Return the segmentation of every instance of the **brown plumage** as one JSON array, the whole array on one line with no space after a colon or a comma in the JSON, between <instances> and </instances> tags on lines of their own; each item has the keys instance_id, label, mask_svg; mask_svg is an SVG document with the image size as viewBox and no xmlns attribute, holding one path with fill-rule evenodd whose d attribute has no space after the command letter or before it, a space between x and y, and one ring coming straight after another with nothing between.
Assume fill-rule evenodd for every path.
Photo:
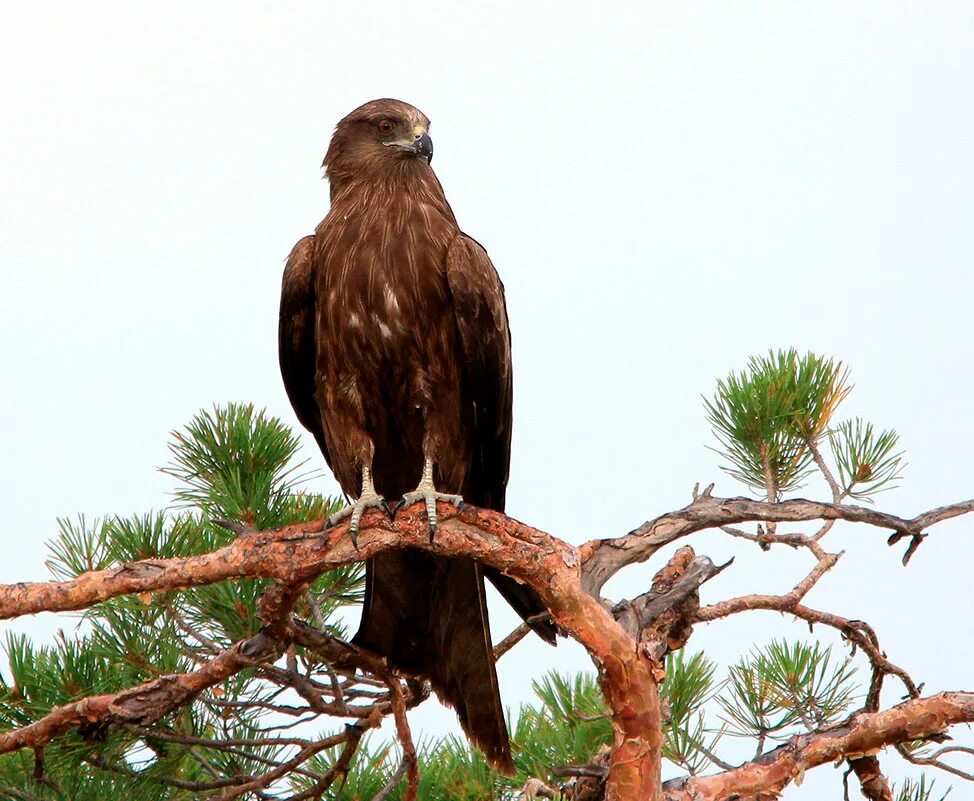
<instances>
[{"instance_id":1,"label":"brown plumage","mask_svg":"<svg viewBox=\"0 0 974 801\"><path fill-rule=\"evenodd\" d=\"M345 494L360 501L352 516L353 534L363 507L405 495L430 466L437 491L461 494L469 503L503 512L510 454L512 385L510 337L502 283L482 246L461 232L430 164L432 149L426 116L405 102L385 99L365 104L338 123L324 162L331 189L331 209L314 234L299 241L289 256L283 279L279 339L281 369L288 395L301 423L312 432ZM387 657L396 669L428 678L440 698L455 708L465 731L500 771L514 771L496 679L483 585L484 573L524 619L545 611L535 592L502 574L466 559L446 559L408 548L369 561L363 617L355 642ZM551 623L538 623L534 629L548 641L555 641Z\"/></svg>"}]
</instances>

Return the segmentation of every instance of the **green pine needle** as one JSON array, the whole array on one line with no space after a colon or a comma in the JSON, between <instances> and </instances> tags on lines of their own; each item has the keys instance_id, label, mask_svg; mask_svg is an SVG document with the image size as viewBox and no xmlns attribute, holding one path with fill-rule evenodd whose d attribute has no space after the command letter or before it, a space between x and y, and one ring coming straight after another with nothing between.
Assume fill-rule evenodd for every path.
<instances>
[{"instance_id":1,"label":"green pine needle","mask_svg":"<svg viewBox=\"0 0 974 801\"><path fill-rule=\"evenodd\" d=\"M670 719L664 733L663 756L671 762L685 769L692 775L699 773L710 764L704 752L704 748L712 752L720 736L708 734L703 706L713 695L716 664L699 652L689 657L681 650L667 656L666 676L660 688L662 699L669 709Z\"/></svg>"},{"instance_id":2,"label":"green pine needle","mask_svg":"<svg viewBox=\"0 0 974 801\"><path fill-rule=\"evenodd\" d=\"M280 420L255 409L251 404L232 404L196 414L184 430L174 432L170 449L174 459L161 471L181 482L175 493L178 503L201 509L206 516L238 521L259 530L289 523L295 509L293 497L299 484L311 475L299 472L304 462L293 463L299 445L297 437Z\"/></svg>"},{"instance_id":3,"label":"green pine needle","mask_svg":"<svg viewBox=\"0 0 974 801\"><path fill-rule=\"evenodd\" d=\"M931 801L934 797L934 791L935 779L928 782L925 774L921 774L918 780L911 779L907 779L904 783L896 792L895 801ZM952 787L948 788L936 801L944 801L952 791Z\"/></svg>"},{"instance_id":4,"label":"green pine needle","mask_svg":"<svg viewBox=\"0 0 974 801\"><path fill-rule=\"evenodd\" d=\"M612 730L604 701L594 674L580 673L573 676L551 671L532 684L540 706L523 705L512 728L515 750L514 759L520 776L545 776L552 766L561 765L584 764L593 758L601 745L611 742Z\"/></svg>"},{"instance_id":5,"label":"green pine needle","mask_svg":"<svg viewBox=\"0 0 974 801\"><path fill-rule=\"evenodd\" d=\"M871 423L856 418L841 423L829 432L830 446L838 468L840 481L844 493L850 497L861 500L869 499L872 495L895 486L902 476L902 451L897 451L898 434L890 429L877 432Z\"/></svg>"},{"instance_id":6,"label":"green pine needle","mask_svg":"<svg viewBox=\"0 0 974 801\"><path fill-rule=\"evenodd\" d=\"M857 694L853 682L855 671L848 657L836 665L831 658L831 648L824 648L818 643L805 643L774 640L765 647L753 650L750 655L730 668L727 693L717 699L723 711L728 735L764 739L786 739L792 735L794 727L801 726L810 731L831 723L850 708Z\"/></svg>"},{"instance_id":7,"label":"green pine needle","mask_svg":"<svg viewBox=\"0 0 974 801\"><path fill-rule=\"evenodd\" d=\"M59 531L55 539L46 543L50 555L45 564L55 580L70 580L85 572L104 569L112 563L106 552L106 547L109 537L108 533L112 522L108 520L103 521L96 519L90 526L83 515L75 522L60 517L57 522Z\"/></svg>"},{"instance_id":8,"label":"green pine needle","mask_svg":"<svg viewBox=\"0 0 974 801\"><path fill-rule=\"evenodd\" d=\"M840 363L809 353L802 356L792 349L750 358L747 370L737 374L733 372L717 382L717 390L712 399L704 399L708 420L721 445L719 452L731 464L722 469L749 486L766 494L770 500L777 500L779 494L798 487L810 472L813 458L809 445L822 437L837 407L850 391L848 372Z\"/></svg>"}]
</instances>

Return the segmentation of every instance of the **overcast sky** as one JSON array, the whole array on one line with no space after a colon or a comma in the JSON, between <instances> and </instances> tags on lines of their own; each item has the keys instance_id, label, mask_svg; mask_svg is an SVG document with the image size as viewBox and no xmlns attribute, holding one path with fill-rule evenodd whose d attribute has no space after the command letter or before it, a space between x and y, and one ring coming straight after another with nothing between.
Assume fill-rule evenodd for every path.
<instances>
[{"instance_id":1,"label":"overcast sky","mask_svg":"<svg viewBox=\"0 0 974 801\"><path fill-rule=\"evenodd\" d=\"M167 432L214 402L251 401L297 426L276 367L276 325L281 269L291 245L325 216L328 196L319 166L335 121L365 100L388 95L412 102L431 117L438 175L462 227L486 246L507 287L515 357L515 428L508 512L573 543L620 533L688 501L693 483L716 481L718 495L744 492L720 471L700 401L718 378L770 347L808 348L846 361L856 385L845 410L899 430L910 462L902 488L881 498L883 508L908 515L974 495L971 348L974 169L974 4L961 2L515 3L319 3L22 3L6 8L0 39L0 328L3 345L0 486L7 532L0 581L39 579L55 517L143 511L165 505L171 482L153 470L167 459ZM905 570L879 531L838 526L825 543L847 554L808 599L814 605L874 624L889 655L931 691L973 688L974 519L938 525ZM699 553L737 562L702 591L706 603L748 591L782 592L808 567L801 557L745 547L719 534L692 538ZM806 636L808 629L773 614L698 627L689 645L725 663L774 635ZM548 669L589 667L580 648L526 642L499 664L502 695L510 706L530 697L530 680ZM787 798L836 797L840 773L822 767ZM607 588L615 599L645 590L656 563L622 573ZM453 714L426 706L413 720L431 735L452 729ZM46 641L62 621L41 615L8 626ZM515 624L512 614L494 604L495 639ZM812 484L802 494L825 497L824 487ZM898 756L883 761L898 776Z\"/></svg>"}]
</instances>

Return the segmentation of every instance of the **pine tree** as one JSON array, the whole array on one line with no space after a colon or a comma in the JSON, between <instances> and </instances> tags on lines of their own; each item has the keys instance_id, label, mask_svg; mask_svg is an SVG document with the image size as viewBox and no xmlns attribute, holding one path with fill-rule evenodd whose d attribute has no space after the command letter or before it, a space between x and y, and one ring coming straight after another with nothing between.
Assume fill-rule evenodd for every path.
<instances>
[{"instance_id":1,"label":"pine tree","mask_svg":"<svg viewBox=\"0 0 974 801\"><path fill-rule=\"evenodd\" d=\"M612 762L615 711L605 701L605 674L549 672L534 682L535 700L513 712L510 723L517 776L501 777L462 738L427 738L414 745L405 712L430 696L425 683L389 672L381 661L346 644L365 584L361 562L352 561L290 588L268 577L245 577L134 594L115 594L75 612L76 625L46 646L8 635L0 696L0 730L33 733L0 757L0 798L165 801L200 798L309 799L425 799L602 798ZM836 411L850 391L848 370L834 361L789 350L754 358L745 370L722 379L704 405L728 473L764 498L727 500L758 505L755 530L708 522L766 549L781 545L808 550L816 565L783 603L736 599L700 608L698 587L721 569L683 548L658 574L652 590L613 609L619 622L660 666L662 757L670 768L691 778L734 771L724 751L749 742L750 764L773 759L782 743L794 748L859 713L879 713L879 690L885 677L899 678L911 699L922 700L917 684L886 658L869 626L797 606L802 597L838 559L821 545L837 518L861 519L848 499L867 502L902 479L902 457L896 434L859 419L836 421ZM248 405L232 404L201 412L172 436L170 462L161 470L174 480L173 502L162 511L96 520L61 520L46 563L53 581L69 582L102 570L159 571L162 561L197 558L263 532L320 521L343 503L307 490L313 474L299 454L298 438L280 421ZM752 608L778 608L810 623L837 627L852 649L842 655L814 639L755 642L733 663L722 665L687 645L694 621L717 619ZM842 753L867 798L894 798L873 754ZM965 750L939 746L944 726L930 734L891 741L909 761L939 766L942 754ZM784 500L816 472L829 486L832 502L797 517ZM948 795L922 774L896 790L896 801L940 801ZM184 690L175 677L208 675L228 653L237 662L222 679ZM820 529L810 534L777 533L778 521L819 519ZM895 526L891 544L909 537L906 562L923 539L922 530ZM36 732L69 706L75 717L46 736ZM80 699L111 696L104 713L70 706ZM183 692L164 714L154 714L156 698L170 695ZM713 501L709 487L688 508L697 515ZM376 730L390 716L399 734L392 740ZM127 691L147 687L135 704L119 705ZM676 799L687 779L666 785ZM286 628L283 647L274 643Z\"/></svg>"}]
</instances>

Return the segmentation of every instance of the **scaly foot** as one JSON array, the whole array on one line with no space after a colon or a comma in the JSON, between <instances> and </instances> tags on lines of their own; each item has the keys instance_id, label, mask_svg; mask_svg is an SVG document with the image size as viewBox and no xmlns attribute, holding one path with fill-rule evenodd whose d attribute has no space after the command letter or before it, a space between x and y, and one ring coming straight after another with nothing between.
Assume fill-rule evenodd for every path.
<instances>
[{"instance_id":1,"label":"scaly foot","mask_svg":"<svg viewBox=\"0 0 974 801\"><path fill-rule=\"evenodd\" d=\"M335 514L325 520L324 527L325 532L350 516L349 531L353 546L357 548L357 542L361 519L365 511L370 508L382 508L392 519L393 513L385 499L375 492L370 468L363 468L362 491L358 499Z\"/></svg>"},{"instance_id":2,"label":"scaly foot","mask_svg":"<svg viewBox=\"0 0 974 801\"><path fill-rule=\"evenodd\" d=\"M461 495L441 493L436 490L432 479L433 465L432 461L427 459L424 464L423 474L420 483L414 491L405 494L395 507L395 511L404 508L421 501L425 503L430 531L430 541L432 542L435 536L437 525L437 519L436 504L438 500L454 504L458 509L462 509L464 501Z\"/></svg>"}]
</instances>

